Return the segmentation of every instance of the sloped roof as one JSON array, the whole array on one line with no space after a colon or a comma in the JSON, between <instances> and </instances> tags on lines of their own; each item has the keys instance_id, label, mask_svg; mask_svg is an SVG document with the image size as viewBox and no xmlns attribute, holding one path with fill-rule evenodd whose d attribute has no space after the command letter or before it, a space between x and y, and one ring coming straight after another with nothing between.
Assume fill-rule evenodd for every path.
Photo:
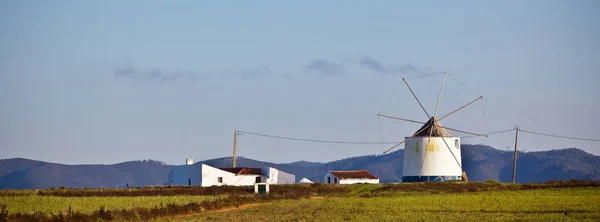
<instances>
[{"instance_id":1,"label":"sloped roof","mask_svg":"<svg viewBox=\"0 0 600 222\"><path fill-rule=\"evenodd\" d=\"M378 179L378 178L367 171L365 170L355 170L351 171L329 171L331 174L340 179Z\"/></svg>"},{"instance_id":2,"label":"sloped roof","mask_svg":"<svg viewBox=\"0 0 600 222\"><path fill-rule=\"evenodd\" d=\"M236 174L237 175L263 175L262 172L261 168L218 168L221 170Z\"/></svg>"},{"instance_id":3,"label":"sloped roof","mask_svg":"<svg viewBox=\"0 0 600 222\"><path fill-rule=\"evenodd\" d=\"M451 137L450 133L445 129L441 127L441 124L433 117L431 117L423 126L416 131L414 137L429 137L431 134L431 137Z\"/></svg>"}]
</instances>

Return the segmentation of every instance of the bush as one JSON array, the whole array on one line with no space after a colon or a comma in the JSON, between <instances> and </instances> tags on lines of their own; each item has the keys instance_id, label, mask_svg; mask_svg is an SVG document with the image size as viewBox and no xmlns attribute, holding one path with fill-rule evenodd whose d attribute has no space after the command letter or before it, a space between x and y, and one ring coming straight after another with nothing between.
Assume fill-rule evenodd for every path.
<instances>
[{"instance_id":1,"label":"bush","mask_svg":"<svg viewBox=\"0 0 600 222\"><path fill-rule=\"evenodd\" d=\"M489 180L485 181L485 183L498 184L499 182L495 180Z\"/></svg>"},{"instance_id":2,"label":"bush","mask_svg":"<svg viewBox=\"0 0 600 222\"><path fill-rule=\"evenodd\" d=\"M0 205L0 221L8 221L9 218L8 214L7 205Z\"/></svg>"}]
</instances>

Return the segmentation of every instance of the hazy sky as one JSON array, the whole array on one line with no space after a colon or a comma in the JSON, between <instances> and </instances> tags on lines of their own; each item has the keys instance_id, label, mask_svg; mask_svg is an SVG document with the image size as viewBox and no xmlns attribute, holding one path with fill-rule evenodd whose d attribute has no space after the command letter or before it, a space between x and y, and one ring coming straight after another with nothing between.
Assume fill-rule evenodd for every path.
<instances>
[{"instance_id":1,"label":"hazy sky","mask_svg":"<svg viewBox=\"0 0 600 222\"><path fill-rule=\"evenodd\" d=\"M249 2L154 1L0 1L0 158L21 157L68 164L109 163L143 159L163 160L170 164L183 164L186 157L200 160L231 155L234 129L260 133L324 140L381 142L377 114L404 76L411 77L446 71L484 97L483 104L477 103L441 122L446 126L485 133L484 109L489 132L519 126L527 130L571 136L598 138L600 106L600 1L519 1L422 1L418 3L399 1L273 1ZM359 155L380 154L390 145L344 145L311 143L270 139L245 134L238 139L239 155L266 161L287 162L299 160L328 161ZM600 143L549 138L521 133L519 148L528 151L575 147L600 155ZM427 121L426 117L403 85L384 110L385 114ZM474 94L449 77L438 113L444 114L476 98ZM412 87L432 113L441 80L439 76L409 79ZM398 141L416 131L420 125L381 118L384 141ZM501 149L514 146L514 135L510 133L486 138L463 139L463 143L485 143Z\"/></svg>"}]
</instances>

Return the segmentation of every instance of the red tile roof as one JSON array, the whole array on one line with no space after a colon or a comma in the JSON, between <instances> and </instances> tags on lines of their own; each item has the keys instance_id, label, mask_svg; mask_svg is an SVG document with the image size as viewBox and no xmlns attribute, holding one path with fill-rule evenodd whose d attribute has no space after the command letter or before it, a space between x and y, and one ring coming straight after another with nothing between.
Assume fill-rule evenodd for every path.
<instances>
[{"instance_id":1,"label":"red tile roof","mask_svg":"<svg viewBox=\"0 0 600 222\"><path fill-rule=\"evenodd\" d=\"M261 168L218 168L221 170L233 173L237 175L263 175L262 172Z\"/></svg>"},{"instance_id":2,"label":"red tile roof","mask_svg":"<svg viewBox=\"0 0 600 222\"><path fill-rule=\"evenodd\" d=\"M331 174L340 179L378 179L378 178L367 171L365 170L356 170L352 171L329 171Z\"/></svg>"}]
</instances>

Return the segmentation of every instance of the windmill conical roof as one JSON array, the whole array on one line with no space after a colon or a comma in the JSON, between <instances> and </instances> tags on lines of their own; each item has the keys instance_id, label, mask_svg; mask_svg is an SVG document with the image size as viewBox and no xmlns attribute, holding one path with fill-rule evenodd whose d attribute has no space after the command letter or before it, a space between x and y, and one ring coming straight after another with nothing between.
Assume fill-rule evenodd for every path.
<instances>
[{"instance_id":1,"label":"windmill conical roof","mask_svg":"<svg viewBox=\"0 0 600 222\"><path fill-rule=\"evenodd\" d=\"M435 121L435 117L431 117L420 129L416 131L414 137L430 137L428 136L435 137L451 137L451 136L447 130L441 127L441 125L436 119Z\"/></svg>"}]
</instances>

